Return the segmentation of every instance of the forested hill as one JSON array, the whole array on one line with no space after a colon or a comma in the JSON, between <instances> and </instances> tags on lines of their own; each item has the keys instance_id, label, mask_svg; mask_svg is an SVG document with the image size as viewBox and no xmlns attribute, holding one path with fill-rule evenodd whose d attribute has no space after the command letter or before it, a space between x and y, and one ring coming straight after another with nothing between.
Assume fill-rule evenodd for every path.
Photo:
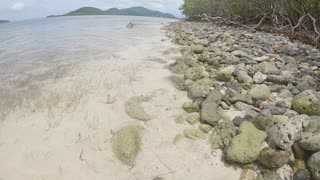
<instances>
[{"instance_id":1,"label":"forested hill","mask_svg":"<svg viewBox=\"0 0 320 180\"><path fill-rule=\"evenodd\" d=\"M177 18L173 15L168 13L163 13L159 11L155 11L147 9L148 8L141 7L137 6L139 7L134 7L123 9L112 8L105 11L97 8L91 7L84 7L68 13L63 15L52 15L47 17L51 18L49 17L69 16L74 16L93 15L119 15L138 16L143 16L156 17L173 18Z\"/></svg>"},{"instance_id":2,"label":"forested hill","mask_svg":"<svg viewBox=\"0 0 320 180\"><path fill-rule=\"evenodd\" d=\"M0 23L8 23L10 21L4 20L0 20Z\"/></svg>"}]
</instances>

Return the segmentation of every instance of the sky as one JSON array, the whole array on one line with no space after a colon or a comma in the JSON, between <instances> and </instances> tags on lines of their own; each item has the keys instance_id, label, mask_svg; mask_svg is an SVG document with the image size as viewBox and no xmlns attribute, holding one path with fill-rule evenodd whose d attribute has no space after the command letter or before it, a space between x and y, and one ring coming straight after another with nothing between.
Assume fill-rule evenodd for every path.
<instances>
[{"instance_id":1,"label":"sky","mask_svg":"<svg viewBox=\"0 0 320 180\"><path fill-rule=\"evenodd\" d=\"M29 19L41 18L45 17L49 15L55 15L64 14L68 12L72 11L78 8L88 6L99 8L103 10L115 7L118 8L126 8L134 6L143 6L150 9L165 12L171 13L176 16L182 17L179 8L182 4L184 0L0 0L0 20L9 20L13 21Z\"/></svg>"}]
</instances>

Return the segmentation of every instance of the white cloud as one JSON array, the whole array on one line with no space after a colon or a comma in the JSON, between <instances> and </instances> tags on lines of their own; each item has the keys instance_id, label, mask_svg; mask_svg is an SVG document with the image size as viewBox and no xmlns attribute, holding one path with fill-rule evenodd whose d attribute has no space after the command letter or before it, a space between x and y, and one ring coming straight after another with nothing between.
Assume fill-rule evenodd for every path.
<instances>
[{"instance_id":1,"label":"white cloud","mask_svg":"<svg viewBox=\"0 0 320 180\"><path fill-rule=\"evenodd\" d=\"M19 11L24 9L25 5L23 2L17 2L13 4L11 8L11 9L15 11Z\"/></svg>"}]
</instances>

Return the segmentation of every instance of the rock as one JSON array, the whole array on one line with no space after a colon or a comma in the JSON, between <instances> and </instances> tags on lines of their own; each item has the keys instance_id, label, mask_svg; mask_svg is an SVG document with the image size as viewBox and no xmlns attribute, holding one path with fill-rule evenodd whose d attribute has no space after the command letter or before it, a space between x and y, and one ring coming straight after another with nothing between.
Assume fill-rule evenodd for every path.
<instances>
[{"instance_id":1,"label":"rock","mask_svg":"<svg viewBox=\"0 0 320 180\"><path fill-rule=\"evenodd\" d=\"M252 84L253 82L253 80L246 72L237 70L233 72L233 76L234 74L237 78L239 82L248 84Z\"/></svg>"},{"instance_id":2,"label":"rock","mask_svg":"<svg viewBox=\"0 0 320 180\"><path fill-rule=\"evenodd\" d=\"M237 110L242 111L248 111L252 110L252 107L249 105L245 103L241 102L237 102L233 105Z\"/></svg>"},{"instance_id":3,"label":"rock","mask_svg":"<svg viewBox=\"0 0 320 180\"><path fill-rule=\"evenodd\" d=\"M189 68L186 64L182 63L177 64L175 63L176 64L171 64L169 68L170 71L176 74L184 74L187 70Z\"/></svg>"},{"instance_id":4,"label":"rock","mask_svg":"<svg viewBox=\"0 0 320 180\"><path fill-rule=\"evenodd\" d=\"M146 112L145 111L143 107L142 108L142 103L150 101L152 97L150 96L134 96L136 97L131 97L125 104L125 110L126 114L130 116L132 118L137 119L143 121L148 121L153 119L154 117Z\"/></svg>"},{"instance_id":5,"label":"rock","mask_svg":"<svg viewBox=\"0 0 320 180\"><path fill-rule=\"evenodd\" d=\"M200 111L200 107L198 103L196 102L191 103L193 102L187 102L185 103L184 103L182 108L187 112L189 113L198 112Z\"/></svg>"},{"instance_id":6,"label":"rock","mask_svg":"<svg viewBox=\"0 0 320 180\"><path fill-rule=\"evenodd\" d=\"M240 179L238 180L255 180L256 174L256 172L250 169L245 169L241 172Z\"/></svg>"},{"instance_id":7,"label":"rock","mask_svg":"<svg viewBox=\"0 0 320 180\"><path fill-rule=\"evenodd\" d=\"M192 45L191 47L192 51L196 54L201 54L204 50L204 46L200 45Z\"/></svg>"},{"instance_id":8,"label":"rock","mask_svg":"<svg viewBox=\"0 0 320 180\"><path fill-rule=\"evenodd\" d=\"M170 76L170 79L173 84L174 85L176 89L181 90L185 90L186 88L185 79L184 81L184 76L175 75L171 75L173 76Z\"/></svg>"},{"instance_id":9,"label":"rock","mask_svg":"<svg viewBox=\"0 0 320 180\"><path fill-rule=\"evenodd\" d=\"M300 169L296 171L293 176L293 180L310 180L311 178L311 173L306 169Z\"/></svg>"},{"instance_id":10,"label":"rock","mask_svg":"<svg viewBox=\"0 0 320 180\"><path fill-rule=\"evenodd\" d=\"M260 72L258 72L254 74L253 79L254 83L259 84L263 83L267 78L267 76Z\"/></svg>"},{"instance_id":11,"label":"rock","mask_svg":"<svg viewBox=\"0 0 320 180\"><path fill-rule=\"evenodd\" d=\"M189 86L188 87L188 96L193 99L201 98L205 98L210 92L210 87L206 85L202 85L197 83L194 83Z\"/></svg>"},{"instance_id":12,"label":"rock","mask_svg":"<svg viewBox=\"0 0 320 180\"><path fill-rule=\"evenodd\" d=\"M273 62L264 62L257 64L252 67L254 72L261 72L265 74L279 74L280 71L279 70L276 66L277 65Z\"/></svg>"},{"instance_id":13,"label":"rock","mask_svg":"<svg viewBox=\"0 0 320 180\"><path fill-rule=\"evenodd\" d=\"M212 87L214 83L213 82L210 78L206 77L205 77L195 82L201 85L205 85L211 87Z\"/></svg>"},{"instance_id":14,"label":"rock","mask_svg":"<svg viewBox=\"0 0 320 180\"><path fill-rule=\"evenodd\" d=\"M179 135L176 135L173 141L173 145L174 143L175 145L182 141L182 139L185 137L181 134L177 134Z\"/></svg>"},{"instance_id":15,"label":"rock","mask_svg":"<svg viewBox=\"0 0 320 180\"><path fill-rule=\"evenodd\" d=\"M292 102L293 109L299 113L302 114L306 114L310 116L316 115L314 116L320 116L320 94L312 90L306 90L295 96Z\"/></svg>"},{"instance_id":16,"label":"rock","mask_svg":"<svg viewBox=\"0 0 320 180\"><path fill-rule=\"evenodd\" d=\"M201 45L205 47L207 47L209 45L209 41L208 41L204 39L198 40L200 39L196 39L192 42L197 45Z\"/></svg>"},{"instance_id":17,"label":"rock","mask_svg":"<svg viewBox=\"0 0 320 180\"><path fill-rule=\"evenodd\" d=\"M276 173L278 172L272 171L264 170L263 175L263 180L282 180L282 178Z\"/></svg>"},{"instance_id":18,"label":"rock","mask_svg":"<svg viewBox=\"0 0 320 180\"><path fill-rule=\"evenodd\" d=\"M286 77L278 75L268 75L267 77L267 81L271 82L275 84L286 85L292 82L292 80Z\"/></svg>"},{"instance_id":19,"label":"rock","mask_svg":"<svg viewBox=\"0 0 320 180\"><path fill-rule=\"evenodd\" d=\"M303 132L301 135L301 138L299 142L300 146L306 150L316 152L320 151L320 133Z\"/></svg>"},{"instance_id":20,"label":"rock","mask_svg":"<svg viewBox=\"0 0 320 180\"><path fill-rule=\"evenodd\" d=\"M296 160L300 160L304 162L305 159L307 159L307 156L308 154L305 149L304 149L300 146L298 142L295 142L292 147L293 153L294 153L294 157Z\"/></svg>"},{"instance_id":21,"label":"rock","mask_svg":"<svg viewBox=\"0 0 320 180\"><path fill-rule=\"evenodd\" d=\"M205 136L202 131L201 131L197 129L187 129L185 130L184 131L184 136L187 138L194 140L201 139L205 138Z\"/></svg>"},{"instance_id":22,"label":"rock","mask_svg":"<svg viewBox=\"0 0 320 180\"><path fill-rule=\"evenodd\" d=\"M212 130L212 126L207 124L202 124L202 122L199 126L199 129L204 133L208 133Z\"/></svg>"},{"instance_id":23,"label":"rock","mask_svg":"<svg viewBox=\"0 0 320 180\"><path fill-rule=\"evenodd\" d=\"M258 158L261 151L261 143L266 139L267 135L266 133L257 129L256 128L252 123L246 121L241 124L240 129L241 133L233 138L230 145L227 150L227 156L228 160L229 160L243 164L247 164L253 162Z\"/></svg>"},{"instance_id":24,"label":"rock","mask_svg":"<svg viewBox=\"0 0 320 180\"><path fill-rule=\"evenodd\" d=\"M305 132L318 133L320 133L320 116L311 116L310 118L309 125L305 128Z\"/></svg>"},{"instance_id":25,"label":"rock","mask_svg":"<svg viewBox=\"0 0 320 180\"><path fill-rule=\"evenodd\" d=\"M222 149L223 151L227 151L226 150L229 146L233 137L237 135L237 129L233 124L233 123L228 121L224 121L219 123L218 123L216 127L214 127L210 137L210 142L212 145L212 149Z\"/></svg>"},{"instance_id":26,"label":"rock","mask_svg":"<svg viewBox=\"0 0 320 180\"><path fill-rule=\"evenodd\" d=\"M253 97L252 98L260 100L268 100L270 98L271 94L270 90L268 86L264 84L261 85L257 85L252 88L248 93L248 94Z\"/></svg>"},{"instance_id":27,"label":"rock","mask_svg":"<svg viewBox=\"0 0 320 180\"><path fill-rule=\"evenodd\" d=\"M245 121L247 121L247 119L237 116L238 117L236 117L232 120L235 126L238 127Z\"/></svg>"},{"instance_id":28,"label":"rock","mask_svg":"<svg viewBox=\"0 0 320 180\"><path fill-rule=\"evenodd\" d=\"M114 134L111 140L112 142L112 148L113 152L120 161L125 164L130 166L134 166L136 158L141 149L142 141L141 129L139 127L133 126L128 126L121 129L115 133Z\"/></svg>"},{"instance_id":29,"label":"rock","mask_svg":"<svg viewBox=\"0 0 320 180\"><path fill-rule=\"evenodd\" d=\"M195 81L200 79L204 77L205 76L204 69L203 67L194 67L190 68L186 71L184 75L185 79L189 79Z\"/></svg>"},{"instance_id":30,"label":"rock","mask_svg":"<svg viewBox=\"0 0 320 180\"><path fill-rule=\"evenodd\" d=\"M214 125L221 119L219 113L218 115L217 109L222 99L222 94L217 90L213 90L213 91L209 93L208 97L202 102L201 107L201 114L200 112L201 120L202 122L206 122L212 125Z\"/></svg>"},{"instance_id":31,"label":"rock","mask_svg":"<svg viewBox=\"0 0 320 180\"><path fill-rule=\"evenodd\" d=\"M200 56L199 54L198 61L202 62L206 62L209 61L210 57L209 53L207 52L203 52Z\"/></svg>"},{"instance_id":32,"label":"rock","mask_svg":"<svg viewBox=\"0 0 320 180\"><path fill-rule=\"evenodd\" d=\"M295 141L299 138L300 134L304 128L308 125L309 121L309 117L305 115L300 115L289 119L288 121L281 123L279 123L273 126L267 130L267 132L269 136L269 144L273 147L277 148L286 149L292 146Z\"/></svg>"},{"instance_id":33,"label":"rock","mask_svg":"<svg viewBox=\"0 0 320 180\"><path fill-rule=\"evenodd\" d=\"M252 97L248 95L244 95L232 89L228 88L226 92L226 94L225 99L226 99L232 103L241 102L243 102L249 104L253 104L253 102Z\"/></svg>"},{"instance_id":34,"label":"rock","mask_svg":"<svg viewBox=\"0 0 320 180\"><path fill-rule=\"evenodd\" d=\"M258 163L264 167L270 169L277 169L283 166L288 163L291 155L291 152L289 151L282 151L273 149L268 147L262 150L258 159L257 160Z\"/></svg>"},{"instance_id":35,"label":"rock","mask_svg":"<svg viewBox=\"0 0 320 180\"><path fill-rule=\"evenodd\" d=\"M320 152L316 152L318 153L313 154L309 159L307 163L308 167L311 172L314 179L316 180L320 180Z\"/></svg>"},{"instance_id":36,"label":"rock","mask_svg":"<svg viewBox=\"0 0 320 180\"><path fill-rule=\"evenodd\" d=\"M231 80L233 76L232 75L235 69L233 66L229 66L219 71L216 77L217 80L220 81L227 82Z\"/></svg>"},{"instance_id":37,"label":"rock","mask_svg":"<svg viewBox=\"0 0 320 180\"><path fill-rule=\"evenodd\" d=\"M198 122L200 122L200 115L198 113L194 113L189 115L188 115L186 119L187 122L192 125Z\"/></svg>"}]
</instances>

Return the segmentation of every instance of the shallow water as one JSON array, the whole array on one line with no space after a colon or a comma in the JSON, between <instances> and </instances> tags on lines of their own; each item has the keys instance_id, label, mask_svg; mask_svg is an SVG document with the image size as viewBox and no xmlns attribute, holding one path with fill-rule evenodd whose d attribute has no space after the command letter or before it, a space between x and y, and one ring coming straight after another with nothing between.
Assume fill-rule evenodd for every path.
<instances>
[{"instance_id":1,"label":"shallow water","mask_svg":"<svg viewBox=\"0 0 320 180\"><path fill-rule=\"evenodd\" d=\"M42 86L47 84L49 80L57 81L71 70L76 68L89 61L102 62L114 60L121 61L135 60L127 57L122 57L127 54L128 49L141 46L150 43L150 40L160 37L160 28L166 23L174 21L170 19L141 17L115 16L82 16L80 17L64 17L33 20L2 24L0 26L0 107L11 108L21 105L23 99L29 99L40 94ZM130 29L125 26L132 21L136 26Z\"/></svg>"}]
</instances>

